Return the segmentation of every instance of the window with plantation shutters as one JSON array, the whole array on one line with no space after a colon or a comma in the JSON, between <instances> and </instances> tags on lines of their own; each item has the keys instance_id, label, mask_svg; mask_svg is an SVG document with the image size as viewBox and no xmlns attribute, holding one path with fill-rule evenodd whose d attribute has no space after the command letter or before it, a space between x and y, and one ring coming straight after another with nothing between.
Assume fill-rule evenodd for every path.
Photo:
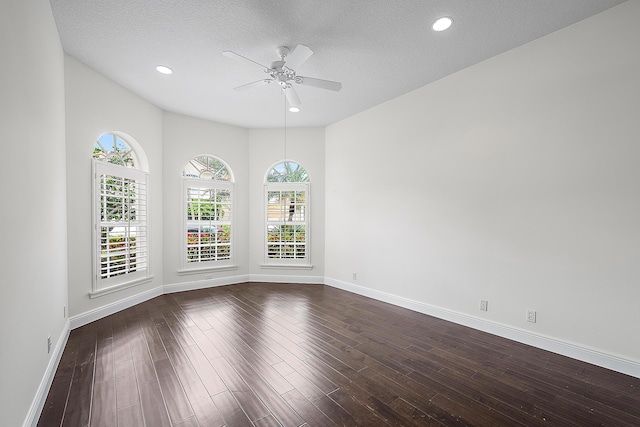
<instances>
[{"instance_id":1,"label":"window with plantation shutters","mask_svg":"<svg viewBox=\"0 0 640 427\"><path fill-rule=\"evenodd\" d=\"M105 134L99 140L94 149L93 169L94 257L94 281L92 296L97 296L150 280L149 234L148 187L148 173L134 168L136 159L131 149L121 138L111 134Z\"/></svg>"},{"instance_id":2,"label":"window with plantation shutters","mask_svg":"<svg viewBox=\"0 0 640 427\"><path fill-rule=\"evenodd\" d=\"M183 193L184 201L183 208L182 261L182 273L194 272L234 267L233 234L233 191L234 187L231 169L220 159L206 154L192 158L183 169Z\"/></svg>"},{"instance_id":3,"label":"window with plantation shutters","mask_svg":"<svg viewBox=\"0 0 640 427\"><path fill-rule=\"evenodd\" d=\"M310 266L309 223L309 185L307 171L300 165L291 161L276 164L267 174L265 188L265 266L298 267Z\"/></svg>"}]
</instances>

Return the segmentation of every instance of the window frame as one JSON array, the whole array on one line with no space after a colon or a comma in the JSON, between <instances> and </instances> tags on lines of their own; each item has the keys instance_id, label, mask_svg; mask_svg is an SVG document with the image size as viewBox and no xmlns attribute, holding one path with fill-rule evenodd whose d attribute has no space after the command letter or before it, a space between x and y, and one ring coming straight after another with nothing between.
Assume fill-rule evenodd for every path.
<instances>
[{"instance_id":1,"label":"window frame","mask_svg":"<svg viewBox=\"0 0 640 427\"><path fill-rule=\"evenodd\" d=\"M198 272L223 269L236 268L235 259L235 234L236 234L234 221L235 203L235 183L229 182L210 180L212 181L188 178L184 178L182 188L182 224L180 236L181 242L181 266L180 273ZM230 229L230 236L228 244L230 246L228 259L188 262L188 240L189 228L196 222L202 222L197 225L214 226L229 225ZM202 221L189 220L187 204L189 188L195 188L203 190L225 190L229 191L230 199L230 216L228 220L214 220L205 225Z\"/></svg>"},{"instance_id":2,"label":"window frame","mask_svg":"<svg viewBox=\"0 0 640 427\"><path fill-rule=\"evenodd\" d=\"M190 159L182 169L181 202L181 226L179 235L180 243L180 260L178 274L183 275L201 273L211 271L224 271L238 268L236 261L236 247L235 202L235 183L232 170L226 162L219 157L208 154L200 154ZM229 250L229 259L188 262L188 239L190 225L197 221L188 219L188 194L189 188L193 188L205 190L224 190L229 191L230 203L230 214L229 219L209 222L208 226L228 225L230 227ZM228 180L214 179L205 179L185 174L185 170L193 160L198 160L203 157L208 157L214 159L222 164L228 174ZM202 223L197 226L208 225Z\"/></svg>"},{"instance_id":3,"label":"window frame","mask_svg":"<svg viewBox=\"0 0 640 427\"><path fill-rule=\"evenodd\" d=\"M260 267L271 268L312 268L311 257L311 203L310 182L265 182L263 199L264 207L264 221L263 237L264 241L263 254L263 262ZM273 258L269 257L269 248L270 244L268 236L269 234L269 225L304 225L305 229L305 258ZM305 191L304 216L304 221L279 221L280 224L274 224L278 221L269 221L269 191L293 191L297 192L301 191ZM275 165L282 163L283 162L279 162ZM273 170L273 167L268 170Z\"/></svg>"},{"instance_id":4,"label":"window frame","mask_svg":"<svg viewBox=\"0 0 640 427\"><path fill-rule=\"evenodd\" d=\"M89 295L93 298L141 284L152 280L151 259L150 204L149 197L150 192L149 179L149 173L138 169L110 163L106 161L93 158L92 163L92 249L93 261L92 290ZM136 198L138 209L144 211L144 218L142 222L135 221L135 225L118 225L125 228L125 235L129 232L131 227L143 228L143 234L146 238L144 256L143 268L139 268L134 272L129 272L104 278L101 277L102 265L102 226L110 222L102 220L100 212L102 208L101 187L101 175L112 176L143 183L145 193L143 198ZM131 257L124 258L129 262ZM142 202L143 206L138 205ZM128 221L120 221L124 223Z\"/></svg>"}]
</instances>

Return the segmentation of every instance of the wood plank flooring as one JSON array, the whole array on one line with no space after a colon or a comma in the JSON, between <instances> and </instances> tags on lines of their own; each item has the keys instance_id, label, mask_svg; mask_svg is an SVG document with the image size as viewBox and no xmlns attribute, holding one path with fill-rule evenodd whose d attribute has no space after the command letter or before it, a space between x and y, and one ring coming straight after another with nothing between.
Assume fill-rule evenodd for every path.
<instances>
[{"instance_id":1,"label":"wood plank flooring","mask_svg":"<svg viewBox=\"0 0 640 427\"><path fill-rule=\"evenodd\" d=\"M466 426L640 426L640 379L635 378L377 301L321 285L250 283L164 295L71 331L38 425L45 426L191 427L198 426Z\"/></svg>"}]
</instances>

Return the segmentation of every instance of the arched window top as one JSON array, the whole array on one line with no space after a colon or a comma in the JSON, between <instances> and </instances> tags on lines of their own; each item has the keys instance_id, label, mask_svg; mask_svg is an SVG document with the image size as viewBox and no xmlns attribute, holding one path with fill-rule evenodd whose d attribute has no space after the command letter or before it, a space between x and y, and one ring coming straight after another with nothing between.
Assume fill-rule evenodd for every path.
<instances>
[{"instance_id":1,"label":"arched window top","mask_svg":"<svg viewBox=\"0 0 640 427\"><path fill-rule=\"evenodd\" d=\"M93 279L91 297L95 297L151 280L149 235L150 227L148 220L148 198L149 186L148 161L143 149L135 139L123 132L114 131L101 135L93 146L93 162L92 167L94 217L93 222Z\"/></svg>"},{"instance_id":2,"label":"arched window top","mask_svg":"<svg viewBox=\"0 0 640 427\"><path fill-rule=\"evenodd\" d=\"M305 168L297 162L291 161L283 161L273 166L269 171L265 179L267 183L274 182L309 182L309 177Z\"/></svg>"},{"instance_id":3,"label":"arched window top","mask_svg":"<svg viewBox=\"0 0 640 427\"><path fill-rule=\"evenodd\" d=\"M234 182L231 170L224 161L216 157L208 155L200 155L193 158L187 163L183 169L183 177L227 182Z\"/></svg>"},{"instance_id":4,"label":"arched window top","mask_svg":"<svg viewBox=\"0 0 640 427\"><path fill-rule=\"evenodd\" d=\"M94 146L93 154L93 158L113 164L115 164L131 168L137 167L135 153L131 146L120 136L113 133L105 133L99 137Z\"/></svg>"}]
</instances>

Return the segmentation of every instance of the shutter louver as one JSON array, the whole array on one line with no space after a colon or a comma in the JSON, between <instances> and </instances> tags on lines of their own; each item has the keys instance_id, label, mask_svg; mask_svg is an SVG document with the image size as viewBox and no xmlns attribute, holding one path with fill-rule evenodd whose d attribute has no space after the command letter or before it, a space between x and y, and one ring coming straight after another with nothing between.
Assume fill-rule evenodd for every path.
<instances>
[{"instance_id":1,"label":"shutter louver","mask_svg":"<svg viewBox=\"0 0 640 427\"><path fill-rule=\"evenodd\" d=\"M302 260L307 258L307 212L308 192L306 184L300 184L280 189L275 189L277 184L269 184L267 191L267 259L274 260Z\"/></svg>"},{"instance_id":2,"label":"shutter louver","mask_svg":"<svg viewBox=\"0 0 640 427\"><path fill-rule=\"evenodd\" d=\"M231 220L232 216L231 205L232 185L228 183L185 180L186 204L186 234L187 238L186 245L186 263L199 263L211 261L216 261L218 265L231 263Z\"/></svg>"},{"instance_id":3,"label":"shutter louver","mask_svg":"<svg viewBox=\"0 0 640 427\"><path fill-rule=\"evenodd\" d=\"M147 199L148 195L148 175L144 172L134 169L98 161L95 166L96 215L99 221L96 225L97 266L95 291L148 276L149 272L149 240Z\"/></svg>"}]
</instances>

